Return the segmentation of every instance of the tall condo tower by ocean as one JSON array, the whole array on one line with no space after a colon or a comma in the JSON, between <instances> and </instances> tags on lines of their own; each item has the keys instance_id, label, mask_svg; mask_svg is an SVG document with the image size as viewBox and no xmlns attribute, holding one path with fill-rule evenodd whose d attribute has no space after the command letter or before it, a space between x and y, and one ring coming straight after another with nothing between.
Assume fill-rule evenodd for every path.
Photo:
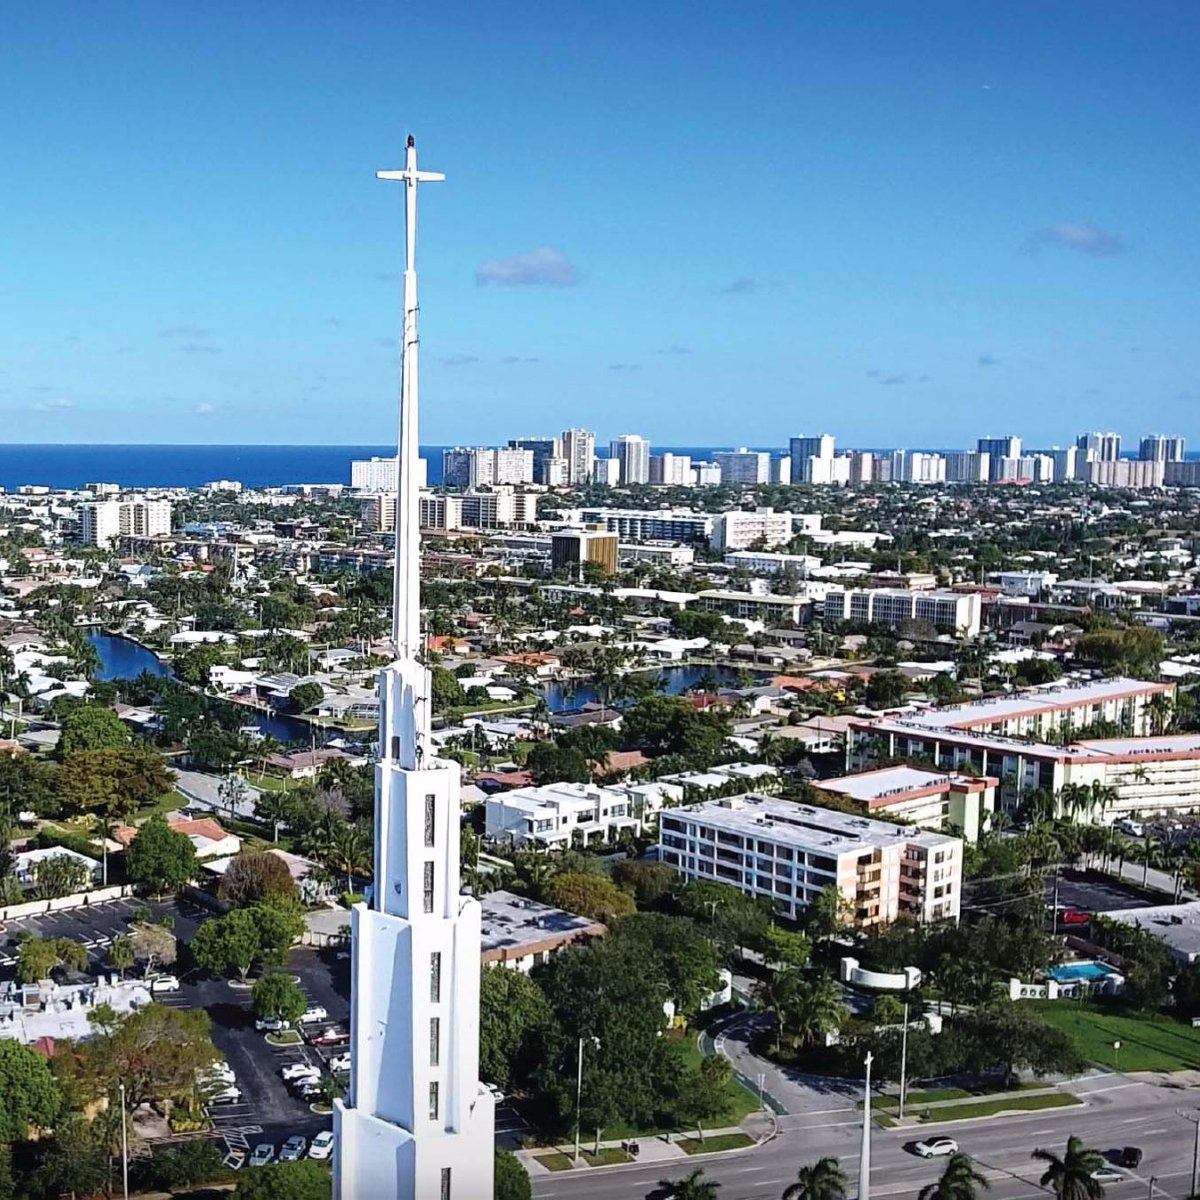
<instances>
[{"instance_id":1,"label":"tall condo tower by ocean","mask_svg":"<svg viewBox=\"0 0 1200 1200\"><path fill-rule=\"evenodd\" d=\"M489 1200L493 1195L494 1096L479 1080L480 905L460 892L459 831L460 779L458 763L437 758L430 740L431 674L420 662L419 594L417 296L415 257L417 192L419 184L443 180L443 175L418 170L414 140L409 137L404 170L380 172L378 177L404 184L406 224L394 606L395 661L379 674L381 760L376 769L375 820L375 890L370 906L359 904L352 911L351 1079L348 1097L335 1103L334 1200Z\"/></svg>"}]
</instances>

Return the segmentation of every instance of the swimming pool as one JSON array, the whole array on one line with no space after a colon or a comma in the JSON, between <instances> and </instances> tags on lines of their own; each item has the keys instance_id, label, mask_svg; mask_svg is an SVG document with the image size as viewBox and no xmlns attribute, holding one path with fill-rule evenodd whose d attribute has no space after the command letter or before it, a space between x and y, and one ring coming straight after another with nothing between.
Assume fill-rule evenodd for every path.
<instances>
[{"instance_id":1,"label":"swimming pool","mask_svg":"<svg viewBox=\"0 0 1200 1200\"><path fill-rule=\"evenodd\" d=\"M1050 968L1046 973L1057 982L1062 983L1076 982L1081 980L1094 981L1103 979L1118 974L1114 969L1102 963L1094 961L1084 961Z\"/></svg>"}]
</instances>

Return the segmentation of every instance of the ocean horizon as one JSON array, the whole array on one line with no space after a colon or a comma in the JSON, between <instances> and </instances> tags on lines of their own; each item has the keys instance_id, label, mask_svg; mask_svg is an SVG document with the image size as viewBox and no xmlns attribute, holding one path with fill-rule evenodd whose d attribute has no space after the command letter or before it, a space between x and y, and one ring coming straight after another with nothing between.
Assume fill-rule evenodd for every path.
<instances>
[{"instance_id":1,"label":"ocean horizon","mask_svg":"<svg viewBox=\"0 0 1200 1200\"><path fill-rule=\"evenodd\" d=\"M183 487L194 488L215 480L237 481L249 488L304 484L349 484L351 460L395 454L395 448L384 445L314 445L32 444L0 444L0 486L11 492L24 485L40 485L58 489L78 489L90 483L113 483L125 488ZM694 459L710 459L713 454L739 448L728 446L676 446L652 444L652 451L690 455ZM427 460L429 484L441 483L443 444L421 445L420 455ZM785 454L784 447L756 446L749 449ZM923 452L948 453L946 449L909 447ZM597 455L607 457L607 446L597 445ZM1187 452L1187 460L1200 459L1200 452Z\"/></svg>"}]
</instances>

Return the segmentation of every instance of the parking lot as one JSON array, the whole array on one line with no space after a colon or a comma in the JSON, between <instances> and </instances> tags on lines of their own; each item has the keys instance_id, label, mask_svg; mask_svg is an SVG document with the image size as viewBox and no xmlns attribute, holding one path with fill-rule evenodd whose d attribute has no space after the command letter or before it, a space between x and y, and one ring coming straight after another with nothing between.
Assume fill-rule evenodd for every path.
<instances>
[{"instance_id":1,"label":"parking lot","mask_svg":"<svg viewBox=\"0 0 1200 1200\"><path fill-rule=\"evenodd\" d=\"M331 1117L312 1113L309 1104L290 1094L279 1072L290 1063L307 1062L323 1068L328 1058L345 1051L346 1046L318 1047L308 1044L275 1048L254 1027L249 990L189 969L186 950L182 950L178 963L163 969L179 976L181 990L157 995L156 1000L169 1006L205 1009L211 1019L213 1042L234 1072L241 1097L237 1103L212 1106L211 1115L215 1127L233 1149L251 1147L261 1140L278 1144L294 1133L308 1138L331 1125ZM104 953L114 937L129 932L137 911L149 907L154 920L170 914L180 946L185 948L201 922L213 916L208 910L183 902L144 904L138 901L118 900L62 912L23 918L0 925L0 981L14 978L17 933L24 931L41 938L70 938L88 949L88 975L110 972ZM349 962L338 958L335 950L297 949L291 955L287 970L297 981L310 1004L326 1008L329 1020L315 1024L309 1032L317 1034L330 1025L349 1026Z\"/></svg>"},{"instance_id":2,"label":"parking lot","mask_svg":"<svg viewBox=\"0 0 1200 1200\"><path fill-rule=\"evenodd\" d=\"M1057 898L1060 908L1069 908L1091 913L1103 912L1117 909L1148 907L1151 902L1133 890L1125 888L1116 880L1111 877L1097 873L1070 871L1064 869L1058 876ZM1046 904L1053 905L1055 894L1055 877L1049 874L1045 881Z\"/></svg>"}]
</instances>

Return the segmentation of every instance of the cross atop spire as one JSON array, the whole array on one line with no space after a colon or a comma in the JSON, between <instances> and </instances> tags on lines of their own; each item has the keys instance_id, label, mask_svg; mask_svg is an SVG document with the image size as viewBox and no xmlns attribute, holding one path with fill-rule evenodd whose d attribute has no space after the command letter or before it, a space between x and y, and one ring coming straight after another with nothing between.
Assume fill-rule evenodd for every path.
<instances>
[{"instance_id":1,"label":"cross atop spire","mask_svg":"<svg viewBox=\"0 0 1200 1200\"><path fill-rule=\"evenodd\" d=\"M410 134L407 141L405 166L403 170L377 172L378 179L405 183L406 247L403 295L404 312L401 357L401 394L397 445L398 477L395 523L395 564L393 634L398 660L415 661L421 648L419 622L419 533L417 316L418 310L415 261L417 184L443 181L445 176L440 173L418 170L415 140Z\"/></svg>"}]
</instances>

